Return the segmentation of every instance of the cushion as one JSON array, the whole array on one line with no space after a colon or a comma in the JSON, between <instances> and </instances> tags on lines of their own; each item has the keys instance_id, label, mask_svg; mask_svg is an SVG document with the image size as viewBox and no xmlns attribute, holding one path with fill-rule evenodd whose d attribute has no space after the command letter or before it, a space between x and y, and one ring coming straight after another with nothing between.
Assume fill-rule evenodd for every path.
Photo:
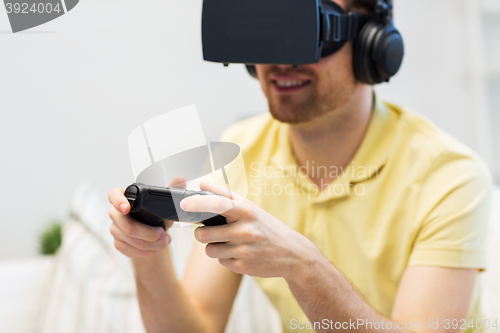
<instances>
[{"instance_id":1,"label":"cushion","mask_svg":"<svg viewBox=\"0 0 500 333\"><path fill-rule=\"evenodd\" d=\"M2 260L0 264L0 305L0 332L19 333L29 333L36 332L36 326L45 284L49 279L51 268L54 262L52 256L40 256L33 258L26 259Z\"/></svg>"},{"instance_id":2,"label":"cushion","mask_svg":"<svg viewBox=\"0 0 500 333\"><path fill-rule=\"evenodd\" d=\"M76 188L72 198L71 213L65 222L63 228L63 242L58 252L52 278L42 310L38 331L44 333L91 332L144 332L136 299L134 279L130 261L113 249L113 240L109 232L110 220L108 214L109 209L101 197L91 191L87 184L81 183Z\"/></svg>"}]
</instances>

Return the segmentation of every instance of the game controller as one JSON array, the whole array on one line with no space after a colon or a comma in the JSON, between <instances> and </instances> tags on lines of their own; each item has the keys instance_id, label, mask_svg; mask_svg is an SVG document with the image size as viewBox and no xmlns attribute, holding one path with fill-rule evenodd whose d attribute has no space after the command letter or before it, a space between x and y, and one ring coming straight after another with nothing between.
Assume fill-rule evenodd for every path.
<instances>
[{"instance_id":1,"label":"game controller","mask_svg":"<svg viewBox=\"0 0 500 333\"><path fill-rule=\"evenodd\" d=\"M208 191L196 191L167 187L159 187L147 185L140 183L135 183L127 187L124 194L129 202L131 207L129 215L138 221L147 225L157 227L159 226L165 229L164 220L170 220L179 222L202 223L207 226L222 225L227 223L226 219L224 216L206 212L189 212L185 211L180 208L180 203L184 198L195 195L218 195Z\"/></svg>"}]
</instances>

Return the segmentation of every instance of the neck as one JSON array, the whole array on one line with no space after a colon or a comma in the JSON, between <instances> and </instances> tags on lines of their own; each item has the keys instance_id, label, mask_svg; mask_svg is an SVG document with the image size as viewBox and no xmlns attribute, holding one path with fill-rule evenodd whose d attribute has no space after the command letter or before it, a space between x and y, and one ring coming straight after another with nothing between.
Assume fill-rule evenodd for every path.
<instances>
[{"instance_id":1,"label":"neck","mask_svg":"<svg viewBox=\"0 0 500 333\"><path fill-rule=\"evenodd\" d=\"M308 174L316 177L309 177L321 190L335 179L329 176L329 172L311 172L313 167L319 171L318 167L326 167L326 171L333 167L344 168L348 166L362 142L370 121L373 107L373 87L362 84L358 84L353 93L346 103L340 107L324 115L306 123L290 125L290 139L293 153L298 164L306 168Z\"/></svg>"}]
</instances>

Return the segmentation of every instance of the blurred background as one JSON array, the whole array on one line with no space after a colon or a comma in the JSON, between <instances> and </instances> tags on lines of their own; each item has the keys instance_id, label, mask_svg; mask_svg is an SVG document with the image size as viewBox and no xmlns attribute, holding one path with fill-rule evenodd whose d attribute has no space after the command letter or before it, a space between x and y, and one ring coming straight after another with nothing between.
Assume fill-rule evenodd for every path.
<instances>
[{"instance_id":1,"label":"blurred background","mask_svg":"<svg viewBox=\"0 0 500 333\"><path fill-rule=\"evenodd\" d=\"M248 76L243 66L233 65L227 67L202 61L201 38L201 0L83 0L71 12L56 20L22 33L12 34L5 9L0 8L0 182L0 259L26 258L37 254L40 234L51 220L63 218L68 212L72 190L79 180L86 179L105 201L111 187L124 187L133 181L127 146L128 133L141 123L165 112L196 103L208 140L217 140L224 128L238 120L258 113L267 112L267 104L257 81ZM406 55L401 72L389 83L375 88L382 98L419 112L481 154L489 165L496 181L500 181L500 46L500 0L395 0L395 23L405 38Z\"/></svg>"},{"instance_id":2,"label":"blurred background","mask_svg":"<svg viewBox=\"0 0 500 333\"><path fill-rule=\"evenodd\" d=\"M12 34L6 11L0 7L0 193L0 331L12 333L31 332L103 332L110 333L144 332L135 295L135 284L130 262L115 250L109 232L107 193L114 187L125 187L134 181L128 154L127 139L132 130L149 119L180 107L196 104L207 140L216 141L226 127L241 119L267 111L267 104L258 82L250 77L242 65L224 66L203 61L201 45L201 0L82 0L75 9L54 21L21 33ZM375 87L381 98L420 113L479 153L489 166L496 182L500 186L500 0L394 0L396 25L405 38L406 54L401 71L390 83ZM278 316L258 287L245 277L225 333L281 332ZM493 264L484 275L483 305L486 319L500 314L500 266ZM191 247L192 230L172 229L174 262L177 274L181 275ZM489 262L497 263L500 249L500 191L497 190L492 212L492 226L489 235ZM63 239L57 256L40 256L39 252L53 254ZM63 228L52 221L65 221Z\"/></svg>"}]
</instances>

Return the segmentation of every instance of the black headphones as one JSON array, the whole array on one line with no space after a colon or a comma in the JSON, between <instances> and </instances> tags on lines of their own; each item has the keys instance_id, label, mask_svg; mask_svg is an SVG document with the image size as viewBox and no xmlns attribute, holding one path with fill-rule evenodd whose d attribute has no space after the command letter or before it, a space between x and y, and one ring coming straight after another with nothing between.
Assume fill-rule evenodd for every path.
<instances>
[{"instance_id":1,"label":"black headphones","mask_svg":"<svg viewBox=\"0 0 500 333\"><path fill-rule=\"evenodd\" d=\"M358 25L361 29L354 40L353 65L356 78L360 81L367 84L374 85L383 82L389 82L389 79L396 74L401 66L404 54L404 43L401 35L394 26L392 19L392 0L376 0L374 7L377 17L369 16L359 16ZM346 39L338 42L324 42L321 57L330 55L338 51L345 43ZM322 8L342 14L346 14L344 10L337 4L330 0L322 0ZM254 65L247 65L247 70L252 77L257 78L257 73ZM358 15L352 12L347 15Z\"/></svg>"}]
</instances>

